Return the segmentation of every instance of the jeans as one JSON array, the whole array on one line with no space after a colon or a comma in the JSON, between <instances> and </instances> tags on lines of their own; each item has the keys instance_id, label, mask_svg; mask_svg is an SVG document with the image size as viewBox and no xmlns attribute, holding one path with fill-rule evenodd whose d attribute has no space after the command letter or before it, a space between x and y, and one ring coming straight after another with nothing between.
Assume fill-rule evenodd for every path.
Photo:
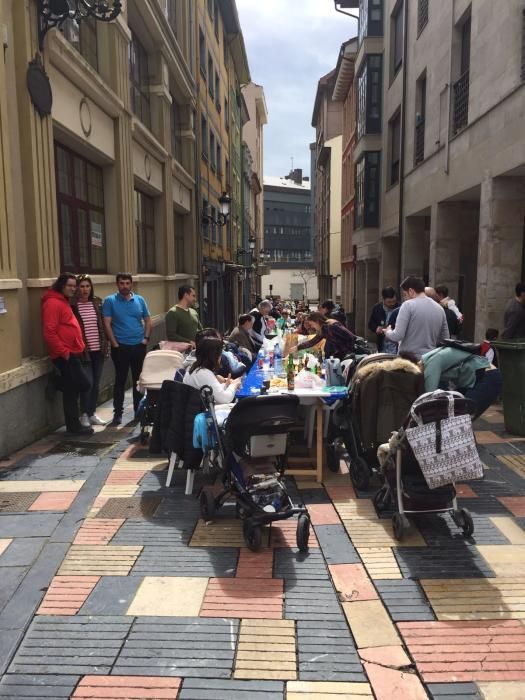
<instances>
[{"instance_id":1,"label":"jeans","mask_svg":"<svg viewBox=\"0 0 525 700\"><path fill-rule=\"evenodd\" d=\"M502 382L501 373L499 369L493 370L486 370L479 374L476 383L472 388L462 391L466 398L473 400L476 405L476 413L475 418L477 418L491 406L500 396L502 388Z\"/></svg>"},{"instance_id":2,"label":"jeans","mask_svg":"<svg viewBox=\"0 0 525 700\"><path fill-rule=\"evenodd\" d=\"M84 392L80 395L80 407L81 413L85 413L89 416L93 416L96 410L98 397L100 380L103 368L104 361L104 357L101 351L90 351L89 354L91 362L82 365L91 383L91 387L88 391Z\"/></svg>"},{"instance_id":3,"label":"jeans","mask_svg":"<svg viewBox=\"0 0 525 700\"><path fill-rule=\"evenodd\" d=\"M61 387L63 395L63 406L66 429L69 431L75 431L80 429L78 402L81 393L89 391L90 387L90 381L84 370L79 357L71 355L68 359L60 358L53 359L53 363L60 373L61 377Z\"/></svg>"},{"instance_id":4,"label":"jeans","mask_svg":"<svg viewBox=\"0 0 525 700\"><path fill-rule=\"evenodd\" d=\"M133 402L135 414L137 411L142 395L137 389L136 384L141 374L144 359L147 349L145 344L140 343L136 345L120 345L116 348L111 348L111 355L115 370L114 396L113 405L115 415L122 415L126 382L128 377L129 370L131 369L133 394Z\"/></svg>"}]
</instances>

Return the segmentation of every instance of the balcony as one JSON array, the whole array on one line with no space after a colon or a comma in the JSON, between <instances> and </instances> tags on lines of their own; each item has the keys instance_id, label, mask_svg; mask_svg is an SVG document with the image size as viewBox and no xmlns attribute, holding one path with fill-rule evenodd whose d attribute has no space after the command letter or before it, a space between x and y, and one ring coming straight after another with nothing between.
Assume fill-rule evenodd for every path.
<instances>
[{"instance_id":1,"label":"balcony","mask_svg":"<svg viewBox=\"0 0 525 700\"><path fill-rule=\"evenodd\" d=\"M463 74L453 86L453 134L455 135L468 125L469 88L469 69L463 73Z\"/></svg>"},{"instance_id":2,"label":"balcony","mask_svg":"<svg viewBox=\"0 0 525 700\"><path fill-rule=\"evenodd\" d=\"M414 159L416 165L420 163L424 160L425 156L425 120L423 119L416 125L415 134L415 154Z\"/></svg>"}]
</instances>

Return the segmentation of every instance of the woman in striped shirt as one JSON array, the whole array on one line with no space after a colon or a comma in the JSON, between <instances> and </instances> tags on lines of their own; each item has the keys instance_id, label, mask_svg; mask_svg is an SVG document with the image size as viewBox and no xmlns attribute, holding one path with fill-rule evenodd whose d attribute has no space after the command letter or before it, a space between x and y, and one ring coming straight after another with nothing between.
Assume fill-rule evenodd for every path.
<instances>
[{"instance_id":1,"label":"woman in striped shirt","mask_svg":"<svg viewBox=\"0 0 525 700\"><path fill-rule=\"evenodd\" d=\"M86 346L86 356L87 362L84 368L91 381L91 386L90 390L80 395L80 422L82 426L88 427L92 425L104 425L108 422L98 417L95 413L98 399L99 387L104 361L107 356L108 343L105 334L101 314L101 299L95 296L91 278L86 274L77 276L77 296L74 302L73 309L81 328Z\"/></svg>"}]
</instances>

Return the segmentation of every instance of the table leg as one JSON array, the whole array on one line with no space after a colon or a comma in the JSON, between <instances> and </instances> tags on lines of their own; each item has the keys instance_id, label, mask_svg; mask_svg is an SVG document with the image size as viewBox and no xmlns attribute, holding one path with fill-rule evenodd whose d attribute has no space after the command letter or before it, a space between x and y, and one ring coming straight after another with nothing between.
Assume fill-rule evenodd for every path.
<instances>
[{"instance_id":1,"label":"table leg","mask_svg":"<svg viewBox=\"0 0 525 700\"><path fill-rule=\"evenodd\" d=\"M324 414L322 401L319 401L316 413L317 415L317 442L316 446L317 458L317 463L316 478L317 482L322 482L323 476L323 465L324 449L323 440L324 436L323 425L323 416Z\"/></svg>"}]
</instances>

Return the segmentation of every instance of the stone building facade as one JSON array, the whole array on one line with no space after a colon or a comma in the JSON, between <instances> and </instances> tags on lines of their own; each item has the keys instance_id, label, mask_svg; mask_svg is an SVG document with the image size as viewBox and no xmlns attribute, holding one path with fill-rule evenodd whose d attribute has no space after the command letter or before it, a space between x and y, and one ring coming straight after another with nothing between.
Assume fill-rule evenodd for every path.
<instances>
[{"instance_id":1,"label":"stone building facade","mask_svg":"<svg viewBox=\"0 0 525 700\"><path fill-rule=\"evenodd\" d=\"M429 0L345 0L344 6L360 8L360 24L355 68L357 89L357 138L354 150L356 206L354 241L357 255L356 282L357 330L363 333L370 308L377 300L381 286L396 285L406 274L418 274L433 285L445 283L465 315L464 336L479 340L487 327L502 328L503 309L516 283L524 278L525 163L525 7L522 0L495 3L490 0L457 0L445 3Z\"/></svg>"}]
</instances>

